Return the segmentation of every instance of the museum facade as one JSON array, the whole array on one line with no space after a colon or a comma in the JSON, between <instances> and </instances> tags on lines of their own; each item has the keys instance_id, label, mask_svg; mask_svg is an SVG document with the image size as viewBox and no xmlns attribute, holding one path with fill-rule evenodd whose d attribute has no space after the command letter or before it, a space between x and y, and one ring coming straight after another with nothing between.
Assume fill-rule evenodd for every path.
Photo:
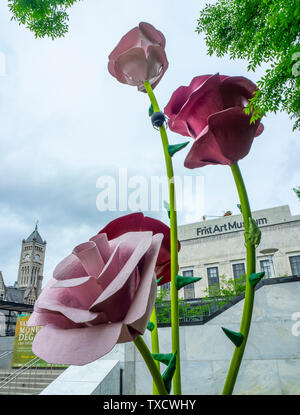
<instances>
[{"instance_id":1,"label":"museum facade","mask_svg":"<svg viewBox=\"0 0 300 415\"><path fill-rule=\"evenodd\" d=\"M242 215L240 214L179 226L178 231L178 237L181 243L181 249L179 253L179 274L184 276L201 277L199 282L186 286L180 293L180 297L186 299L203 297L209 293L211 287L224 285L224 281L231 279L241 281L246 272L246 261L244 241L244 228ZM286 205L252 212L252 215L261 231L261 241L256 251L257 258L256 271L265 271L265 278L288 276L300 276L300 215L291 216L290 207Z\"/></svg>"}]
</instances>

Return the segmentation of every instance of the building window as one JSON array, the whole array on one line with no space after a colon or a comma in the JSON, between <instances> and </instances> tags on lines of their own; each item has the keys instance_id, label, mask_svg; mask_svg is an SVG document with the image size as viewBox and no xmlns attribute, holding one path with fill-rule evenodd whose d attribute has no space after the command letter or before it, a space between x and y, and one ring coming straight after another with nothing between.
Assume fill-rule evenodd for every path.
<instances>
[{"instance_id":1,"label":"building window","mask_svg":"<svg viewBox=\"0 0 300 415\"><path fill-rule=\"evenodd\" d=\"M241 279L243 278L244 280L246 272L245 269L245 264L243 263L235 263L237 264L232 264L233 270L233 272L234 280L238 280L239 283L243 283L245 282Z\"/></svg>"},{"instance_id":2,"label":"building window","mask_svg":"<svg viewBox=\"0 0 300 415\"><path fill-rule=\"evenodd\" d=\"M166 283L160 286L160 287L162 291L162 293L165 293L165 295L163 295L163 300L167 301L170 300L170 296L171 284L169 281L168 283Z\"/></svg>"},{"instance_id":3,"label":"building window","mask_svg":"<svg viewBox=\"0 0 300 415\"><path fill-rule=\"evenodd\" d=\"M219 281L219 276L218 267L208 267L207 270L208 283L209 295L214 296L215 291L218 290L219 290L220 286Z\"/></svg>"},{"instance_id":4,"label":"building window","mask_svg":"<svg viewBox=\"0 0 300 415\"><path fill-rule=\"evenodd\" d=\"M184 287L184 299L190 299L195 298L195 290L194 283L191 283ZM193 277L193 270L185 270L187 271L183 271L182 274L185 277Z\"/></svg>"},{"instance_id":5,"label":"building window","mask_svg":"<svg viewBox=\"0 0 300 415\"><path fill-rule=\"evenodd\" d=\"M272 262L268 259L264 260L261 260L260 263L261 271L264 272L265 272L265 276L271 278L273 276L271 263Z\"/></svg>"},{"instance_id":6,"label":"building window","mask_svg":"<svg viewBox=\"0 0 300 415\"><path fill-rule=\"evenodd\" d=\"M292 273L292 275L300 276L300 255L295 256L289 257Z\"/></svg>"}]
</instances>

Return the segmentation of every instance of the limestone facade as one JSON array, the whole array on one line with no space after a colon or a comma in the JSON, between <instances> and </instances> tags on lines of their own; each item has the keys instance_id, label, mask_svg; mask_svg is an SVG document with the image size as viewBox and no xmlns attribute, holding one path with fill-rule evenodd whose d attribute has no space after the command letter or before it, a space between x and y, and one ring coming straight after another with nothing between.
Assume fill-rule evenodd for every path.
<instances>
[{"instance_id":1,"label":"limestone facade","mask_svg":"<svg viewBox=\"0 0 300 415\"><path fill-rule=\"evenodd\" d=\"M179 226L178 235L181 245L181 249L179 253L179 274L188 276L201 277L201 280L193 285L189 285L184 289L180 291L180 296L187 299L202 297L207 294L210 287L216 284L220 286L228 279L241 278L246 270L246 253L244 243L244 229L242 215L233 215L215 219ZM287 276L300 276L300 215L292 215L288 205L267 209L254 211L252 215L261 231L261 242L256 251L257 258L256 271L265 271L267 278Z\"/></svg>"}]
</instances>

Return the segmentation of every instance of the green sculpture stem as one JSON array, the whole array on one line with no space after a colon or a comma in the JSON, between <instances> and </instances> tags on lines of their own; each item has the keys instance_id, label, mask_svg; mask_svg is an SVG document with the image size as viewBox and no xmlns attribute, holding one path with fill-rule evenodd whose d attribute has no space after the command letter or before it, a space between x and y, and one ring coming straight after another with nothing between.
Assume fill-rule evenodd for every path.
<instances>
[{"instance_id":1,"label":"green sculpture stem","mask_svg":"<svg viewBox=\"0 0 300 415\"><path fill-rule=\"evenodd\" d=\"M155 382L157 390L159 395L168 395L168 393L165 387L164 381L159 370L158 369L155 361L150 351L144 341L142 337L143 336L138 335L134 341L135 345L141 354L152 376L154 382Z\"/></svg>"},{"instance_id":2,"label":"green sculpture stem","mask_svg":"<svg viewBox=\"0 0 300 415\"><path fill-rule=\"evenodd\" d=\"M176 367L173 379L173 395L181 395L181 385L180 362L179 326L178 295L178 291L175 285L176 278L178 270L178 247L177 224L177 216L175 206L175 188L173 166L171 157L168 152L168 139L165 127L164 125L159 128L162 142L168 179L169 189L170 222L171 257L171 320L172 342L172 351L173 355L177 350ZM155 112L161 112L151 86L146 80L144 84L154 111Z\"/></svg>"},{"instance_id":3,"label":"green sculpture stem","mask_svg":"<svg viewBox=\"0 0 300 415\"><path fill-rule=\"evenodd\" d=\"M255 246L251 244L247 236L249 232L249 216L251 219L251 212L245 185L238 164L233 164L231 168L236 185L240 201L243 218L244 222L246 254L247 262L246 282L244 306L243 311L240 328L240 333L244 336L242 345L235 348L223 390L223 395L231 395L233 391L243 356L250 328L253 309L254 297L254 287L252 287L249 281L249 276L253 273L255 273L256 263Z\"/></svg>"},{"instance_id":4,"label":"green sculpture stem","mask_svg":"<svg viewBox=\"0 0 300 415\"><path fill-rule=\"evenodd\" d=\"M150 319L150 320L154 325L155 326L153 330L151 332L151 339L152 353L159 353L159 342L157 324L157 319L155 305ZM155 382L153 382L153 395L157 395L158 393L158 391ZM160 372L160 365L159 361L155 361L157 367Z\"/></svg>"}]
</instances>

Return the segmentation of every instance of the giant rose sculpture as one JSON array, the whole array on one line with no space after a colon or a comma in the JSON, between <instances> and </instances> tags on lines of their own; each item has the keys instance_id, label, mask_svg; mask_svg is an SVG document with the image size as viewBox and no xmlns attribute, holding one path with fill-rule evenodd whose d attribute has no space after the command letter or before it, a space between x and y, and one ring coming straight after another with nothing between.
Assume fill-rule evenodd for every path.
<instances>
[{"instance_id":1,"label":"giant rose sculpture","mask_svg":"<svg viewBox=\"0 0 300 415\"><path fill-rule=\"evenodd\" d=\"M101 233L93 237L88 241L75 247L72 252L56 266L52 278L44 289L36 302L28 324L32 326L43 326L36 335L33 345L33 353L50 363L83 365L99 358L107 353L118 343L133 341L137 335L144 333L150 318L155 302L157 287L155 271L156 264L163 237L162 233L154 234L150 231L127 232L109 241L105 233Z\"/></svg>"},{"instance_id":2,"label":"giant rose sculpture","mask_svg":"<svg viewBox=\"0 0 300 415\"><path fill-rule=\"evenodd\" d=\"M118 44L111 53L109 57L108 69L111 75L115 77L119 82L133 86L137 86L140 91L146 92L144 81L148 81L153 88L158 84L168 67L168 63L165 52L165 45L166 43L164 35L150 24L142 21L138 26L134 28L124 35Z\"/></svg>"},{"instance_id":3,"label":"giant rose sculpture","mask_svg":"<svg viewBox=\"0 0 300 415\"><path fill-rule=\"evenodd\" d=\"M239 76L216 75L205 75L194 77L189 86L182 86L176 89L164 110L169 119L168 125L171 130L185 136L191 136L195 141L186 157L184 166L192 169L210 164L232 165L246 156L249 152L254 138L262 133L263 127L259 119L254 123L250 123L251 116L244 113L244 108L257 89L256 85L249 79Z\"/></svg>"}]
</instances>

